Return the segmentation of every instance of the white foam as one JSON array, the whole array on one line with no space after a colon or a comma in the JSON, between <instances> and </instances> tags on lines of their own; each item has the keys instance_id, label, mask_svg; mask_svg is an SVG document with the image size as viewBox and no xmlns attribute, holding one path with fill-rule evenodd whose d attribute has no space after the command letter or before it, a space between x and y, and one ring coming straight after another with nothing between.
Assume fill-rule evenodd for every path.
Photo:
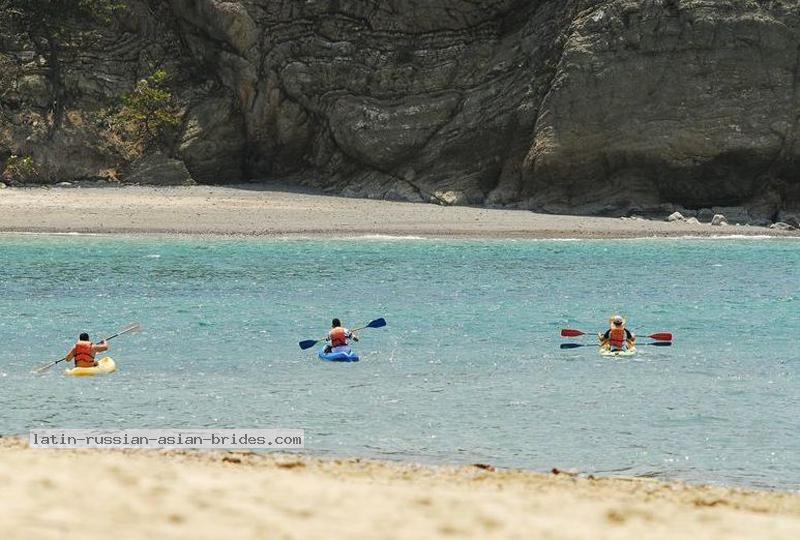
<instances>
[{"instance_id":1,"label":"white foam","mask_svg":"<svg viewBox=\"0 0 800 540\"><path fill-rule=\"evenodd\" d=\"M109 234L105 233L72 232L45 232L23 231L0 231L0 234L12 236L20 235L21 236L40 236L44 237L51 236L107 236L114 233Z\"/></svg>"},{"instance_id":2,"label":"white foam","mask_svg":"<svg viewBox=\"0 0 800 540\"><path fill-rule=\"evenodd\" d=\"M688 235L686 236L674 237L678 239L689 239L712 240L763 240L767 239L772 240L786 240L790 239L799 241L800 237L796 236L757 235L743 235L737 234L735 235L719 235L697 236Z\"/></svg>"},{"instance_id":3,"label":"white foam","mask_svg":"<svg viewBox=\"0 0 800 540\"><path fill-rule=\"evenodd\" d=\"M375 234L365 234L345 237L349 239L362 240L396 241L410 241L427 240L431 239L422 236L406 235L397 235Z\"/></svg>"}]
</instances>

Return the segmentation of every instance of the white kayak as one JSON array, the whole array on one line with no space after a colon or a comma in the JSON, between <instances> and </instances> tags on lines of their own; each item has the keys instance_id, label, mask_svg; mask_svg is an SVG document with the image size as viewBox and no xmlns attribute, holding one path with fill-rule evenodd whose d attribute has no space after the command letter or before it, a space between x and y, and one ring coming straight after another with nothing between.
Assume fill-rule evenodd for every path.
<instances>
[{"instance_id":1,"label":"white kayak","mask_svg":"<svg viewBox=\"0 0 800 540\"><path fill-rule=\"evenodd\" d=\"M638 353L636 346L629 349L621 350L612 350L608 348L602 348L602 346L599 350L601 356L608 357L633 357Z\"/></svg>"}]
</instances>

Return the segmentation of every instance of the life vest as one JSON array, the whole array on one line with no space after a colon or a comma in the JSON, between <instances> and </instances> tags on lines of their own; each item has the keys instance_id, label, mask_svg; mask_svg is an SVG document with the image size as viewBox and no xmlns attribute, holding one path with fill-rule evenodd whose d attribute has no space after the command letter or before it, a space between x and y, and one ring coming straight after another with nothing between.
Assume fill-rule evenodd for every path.
<instances>
[{"instance_id":1,"label":"life vest","mask_svg":"<svg viewBox=\"0 0 800 540\"><path fill-rule=\"evenodd\" d=\"M92 342L88 341L78 341L75 345L75 363L76 367L94 367L95 355Z\"/></svg>"},{"instance_id":2,"label":"life vest","mask_svg":"<svg viewBox=\"0 0 800 540\"><path fill-rule=\"evenodd\" d=\"M622 349L626 342L626 332L624 326L612 326L609 332L609 339L608 339L610 347L616 349Z\"/></svg>"},{"instance_id":3,"label":"life vest","mask_svg":"<svg viewBox=\"0 0 800 540\"><path fill-rule=\"evenodd\" d=\"M347 335L345 329L342 327L336 327L331 330L329 334L331 341L331 347L347 346Z\"/></svg>"}]
</instances>

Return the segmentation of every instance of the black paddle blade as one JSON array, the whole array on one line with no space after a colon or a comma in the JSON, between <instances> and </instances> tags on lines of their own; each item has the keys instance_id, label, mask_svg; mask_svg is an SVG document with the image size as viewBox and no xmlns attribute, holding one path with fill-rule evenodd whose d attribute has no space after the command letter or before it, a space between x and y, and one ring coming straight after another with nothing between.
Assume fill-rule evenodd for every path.
<instances>
[{"instance_id":1,"label":"black paddle blade","mask_svg":"<svg viewBox=\"0 0 800 540\"><path fill-rule=\"evenodd\" d=\"M318 340L305 340L299 342L299 345L302 350L305 350L312 347L317 343L318 343Z\"/></svg>"},{"instance_id":2,"label":"black paddle blade","mask_svg":"<svg viewBox=\"0 0 800 540\"><path fill-rule=\"evenodd\" d=\"M672 346L672 342L651 342L653 343L648 343L648 345L662 347L667 347Z\"/></svg>"},{"instance_id":3,"label":"black paddle blade","mask_svg":"<svg viewBox=\"0 0 800 540\"><path fill-rule=\"evenodd\" d=\"M562 349L570 349L577 348L585 346L585 344L571 343L564 343L560 345L561 350Z\"/></svg>"},{"instance_id":4,"label":"black paddle blade","mask_svg":"<svg viewBox=\"0 0 800 540\"><path fill-rule=\"evenodd\" d=\"M366 328L378 328L386 326L387 324L384 318L380 318L370 322L370 323L366 325Z\"/></svg>"}]
</instances>

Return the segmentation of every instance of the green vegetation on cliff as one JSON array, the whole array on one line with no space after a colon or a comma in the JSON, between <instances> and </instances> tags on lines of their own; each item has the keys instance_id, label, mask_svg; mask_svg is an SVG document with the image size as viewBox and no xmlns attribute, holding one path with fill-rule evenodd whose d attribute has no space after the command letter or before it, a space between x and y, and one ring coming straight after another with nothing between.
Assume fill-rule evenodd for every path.
<instances>
[{"instance_id":1,"label":"green vegetation on cliff","mask_svg":"<svg viewBox=\"0 0 800 540\"><path fill-rule=\"evenodd\" d=\"M32 157L27 155L22 156L11 154L6 161L0 177L4 182L24 181L35 177L38 173Z\"/></svg>"},{"instance_id":2,"label":"green vegetation on cliff","mask_svg":"<svg viewBox=\"0 0 800 540\"><path fill-rule=\"evenodd\" d=\"M120 105L110 114L110 122L113 129L120 138L126 153L136 157L149 150L169 148L175 143L176 127L181 123L181 112L175 97L166 87L167 71L157 69L152 75L137 82L133 90L120 98Z\"/></svg>"}]
</instances>

